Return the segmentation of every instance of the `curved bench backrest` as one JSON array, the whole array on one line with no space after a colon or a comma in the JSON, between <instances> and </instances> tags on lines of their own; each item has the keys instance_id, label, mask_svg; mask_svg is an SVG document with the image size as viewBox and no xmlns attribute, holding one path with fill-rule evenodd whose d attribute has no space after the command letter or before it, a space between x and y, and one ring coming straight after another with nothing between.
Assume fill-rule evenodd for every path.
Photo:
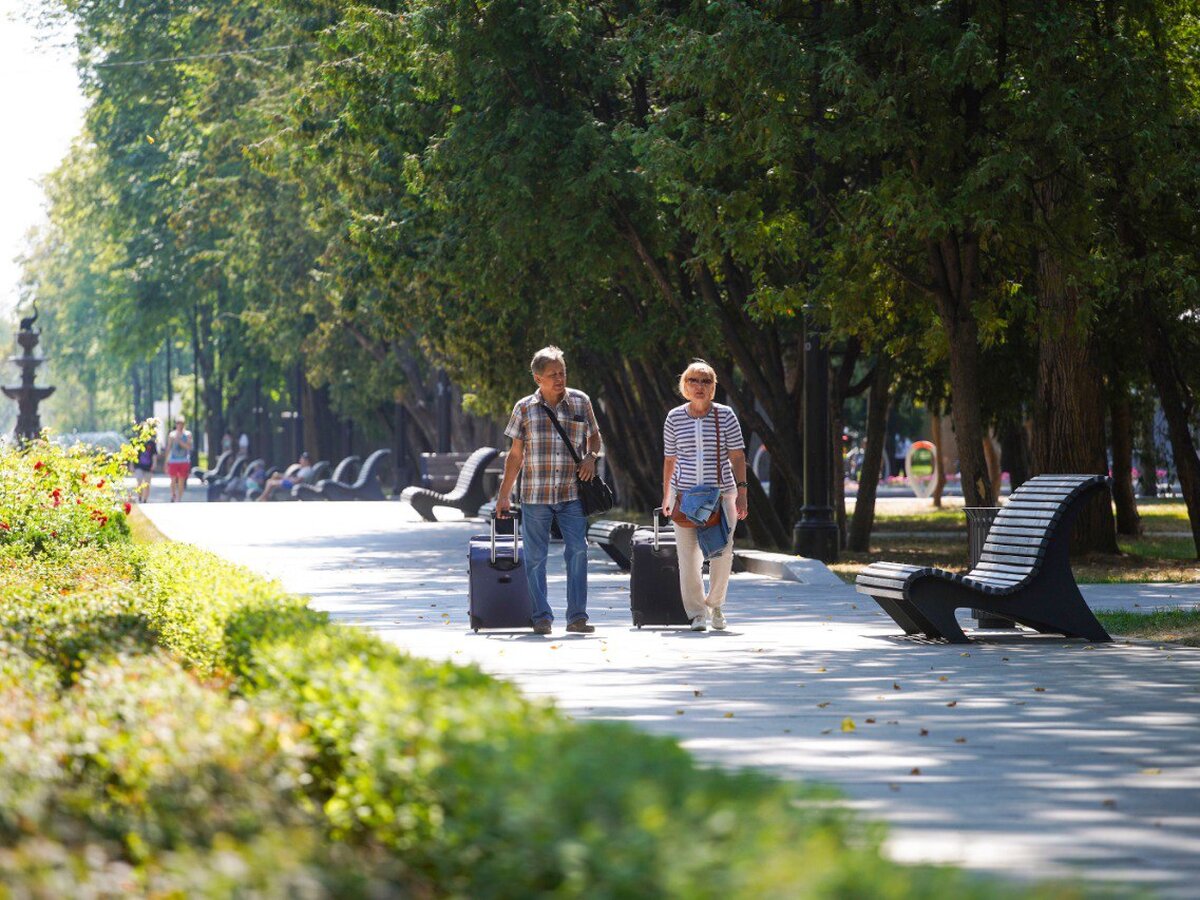
<instances>
[{"instance_id":1,"label":"curved bench backrest","mask_svg":"<svg viewBox=\"0 0 1200 900\"><path fill-rule=\"evenodd\" d=\"M332 476L332 480L344 484L350 484L354 472L361 461L361 457L355 455L350 455L340 461Z\"/></svg>"},{"instance_id":2,"label":"curved bench backrest","mask_svg":"<svg viewBox=\"0 0 1200 900\"><path fill-rule=\"evenodd\" d=\"M232 450L224 450L218 457L212 467L205 471L204 475L209 478L220 476L226 466L232 463L234 457Z\"/></svg>"},{"instance_id":3,"label":"curved bench backrest","mask_svg":"<svg viewBox=\"0 0 1200 900\"><path fill-rule=\"evenodd\" d=\"M357 479L353 486L355 489L362 488L371 480L378 477L377 471L387 457L391 454L391 450L385 448L372 452L364 462Z\"/></svg>"},{"instance_id":4,"label":"curved bench backrest","mask_svg":"<svg viewBox=\"0 0 1200 900\"><path fill-rule=\"evenodd\" d=\"M500 452L494 448L482 447L473 452L464 463L451 494L457 496L469 490L472 482L476 477L476 473L487 466Z\"/></svg>"},{"instance_id":5,"label":"curved bench backrest","mask_svg":"<svg viewBox=\"0 0 1200 900\"><path fill-rule=\"evenodd\" d=\"M1093 491L1107 486L1108 478L1102 475L1041 475L1024 482L1010 497L1006 505L1000 509L988 533L979 562L966 576L1014 587L1035 576L1043 564L1052 541L1074 508Z\"/></svg>"}]
</instances>

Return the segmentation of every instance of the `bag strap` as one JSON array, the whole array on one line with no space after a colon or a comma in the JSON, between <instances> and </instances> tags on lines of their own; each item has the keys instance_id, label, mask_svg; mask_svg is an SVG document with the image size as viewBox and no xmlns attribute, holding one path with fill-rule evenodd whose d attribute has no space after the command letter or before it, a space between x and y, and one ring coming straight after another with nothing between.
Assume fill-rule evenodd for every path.
<instances>
[{"instance_id":1,"label":"bag strap","mask_svg":"<svg viewBox=\"0 0 1200 900\"><path fill-rule=\"evenodd\" d=\"M552 410L545 402L539 402L539 404L549 417L553 425L570 452L576 465L582 465L581 460L571 443L564 430L561 426Z\"/></svg>"}]
</instances>

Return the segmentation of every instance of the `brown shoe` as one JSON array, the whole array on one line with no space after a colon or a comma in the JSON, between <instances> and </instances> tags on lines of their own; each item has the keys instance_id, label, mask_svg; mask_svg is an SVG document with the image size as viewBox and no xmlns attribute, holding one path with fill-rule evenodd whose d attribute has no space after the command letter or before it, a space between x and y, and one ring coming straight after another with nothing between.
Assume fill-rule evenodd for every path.
<instances>
[{"instance_id":1,"label":"brown shoe","mask_svg":"<svg viewBox=\"0 0 1200 900\"><path fill-rule=\"evenodd\" d=\"M566 631L572 633L581 633L588 634L596 632L595 626L589 624L586 618L569 623L566 628Z\"/></svg>"},{"instance_id":2,"label":"brown shoe","mask_svg":"<svg viewBox=\"0 0 1200 900\"><path fill-rule=\"evenodd\" d=\"M533 623L533 629L536 634L543 635L548 635L552 633L552 621L548 618L541 618Z\"/></svg>"}]
</instances>

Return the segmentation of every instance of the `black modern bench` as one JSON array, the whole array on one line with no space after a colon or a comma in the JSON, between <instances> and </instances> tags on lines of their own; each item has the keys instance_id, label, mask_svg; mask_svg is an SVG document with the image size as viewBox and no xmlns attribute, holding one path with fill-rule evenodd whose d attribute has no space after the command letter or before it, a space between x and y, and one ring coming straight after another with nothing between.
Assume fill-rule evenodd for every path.
<instances>
[{"instance_id":1,"label":"black modern bench","mask_svg":"<svg viewBox=\"0 0 1200 900\"><path fill-rule=\"evenodd\" d=\"M453 489L446 494L418 486L407 487L401 494L401 500L409 502L425 521L437 521L432 510L438 506L446 506L460 509L466 517L474 517L489 498L484 489L485 469L500 454L496 448L484 447L473 452L464 463Z\"/></svg>"},{"instance_id":2,"label":"black modern bench","mask_svg":"<svg viewBox=\"0 0 1200 900\"><path fill-rule=\"evenodd\" d=\"M290 495L290 499L299 500L322 500L327 499L321 491L317 491L317 486L327 481L335 481L348 487L353 484L352 479L361 461L361 457L354 455L344 457L330 475L330 462L321 460L314 468L314 472L310 478L293 486Z\"/></svg>"},{"instance_id":3,"label":"black modern bench","mask_svg":"<svg viewBox=\"0 0 1200 900\"><path fill-rule=\"evenodd\" d=\"M461 469L471 455L469 452L425 452L420 454L418 459L419 477L419 486L440 493L447 493L453 490L457 483Z\"/></svg>"},{"instance_id":4,"label":"black modern bench","mask_svg":"<svg viewBox=\"0 0 1200 900\"><path fill-rule=\"evenodd\" d=\"M201 482L206 484L214 478L222 476L226 467L232 464L234 458L234 454L232 450L226 450L219 455L212 467L206 470L199 467L193 467L190 474Z\"/></svg>"},{"instance_id":5,"label":"black modern bench","mask_svg":"<svg viewBox=\"0 0 1200 900\"><path fill-rule=\"evenodd\" d=\"M315 485L297 485L292 489L295 499L310 500L318 499L335 501L342 500L373 501L386 499L379 477L380 470L391 454L391 450L386 448L375 451L366 458L353 483L346 483L335 478L322 480ZM348 462L348 458L339 464L339 471Z\"/></svg>"},{"instance_id":6,"label":"black modern bench","mask_svg":"<svg viewBox=\"0 0 1200 900\"><path fill-rule=\"evenodd\" d=\"M964 575L932 567L881 562L872 564L856 578L856 591L870 596L909 634L956 643L970 642L957 622L955 610L969 607L1025 625L1037 631L1107 643L1111 638L1086 604L1074 580L1069 561L1070 532L1082 506L1098 491L1108 491L1108 479L1101 475L1041 475L1023 483L999 511L989 531L979 563Z\"/></svg>"},{"instance_id":7,"label":"black modern bench","mask_svg":"<svg viewBox=\"0 0 1200 900\"><path fill-rule=\"evenodd\" d=\"M244 474L245 469L250 460L245 456L238 456L234 460L225 474L206 479L206 500L210 502L220 501L224 499L224 491L236 480L241 478Z\"/></svg>"},{"instance_id":8,"label":"black modern bench","mask_svg":"<svg viewBox=\"0 0 1200 900\"><path fill-rule=\"evenodd\" d=\"M632 540L637 524L630 522L600 519L590 524L587 533L588 541L596 544L624 571L630 571L632 558Z\"/></svg>"}]
</instances>

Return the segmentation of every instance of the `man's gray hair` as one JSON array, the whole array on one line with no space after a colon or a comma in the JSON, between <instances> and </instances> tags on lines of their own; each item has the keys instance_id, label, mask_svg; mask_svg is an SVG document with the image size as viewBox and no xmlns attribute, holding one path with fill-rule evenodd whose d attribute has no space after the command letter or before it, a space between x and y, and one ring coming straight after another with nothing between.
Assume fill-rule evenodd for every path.
<instances>
[{"instance_id":1,"label":"man's gray hair","mask_svg":"<svg viewBox=\"0 0 1200 900\"><path fill-rule=\"evenodd\" d=\"M530 364L531 372L535 375L540 375L551 362L562 362L565 368L565 358L562 350L556 346L550 345L539 350L534 354Z\"/></svg>"}]
</instances>

